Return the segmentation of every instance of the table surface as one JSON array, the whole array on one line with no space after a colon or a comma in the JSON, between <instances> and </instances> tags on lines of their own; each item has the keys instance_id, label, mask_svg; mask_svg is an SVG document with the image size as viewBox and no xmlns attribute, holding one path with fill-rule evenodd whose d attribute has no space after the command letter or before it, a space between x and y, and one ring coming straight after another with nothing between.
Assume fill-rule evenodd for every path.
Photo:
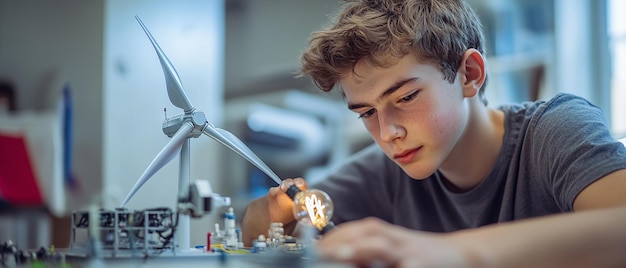
<instances>
[{"instance_id":1,"label":"table surface","mask_svg":"<svg viewBox=\"0 0 626 268\"><path fill-rule=\"evenodd\" d=\"M205 253L193 252L195 253L177 253L176 256L169 254L164 254L156 256L150 256L146 258L138 256L133 257L129 256L107 257L97 258L81 256L72 256L69 252L66 256L66 262L72 267L116 267L120 268L131 267L135 268L140 267L153 267L157 268L162 267L206 267L237 268L274 267L309 267L313 268L320 267L340 268L353 267L349 265L337 263L333 263L305 257L300 254L267 252L263 253L247 254Z\"/></svg>"}]
</instances>

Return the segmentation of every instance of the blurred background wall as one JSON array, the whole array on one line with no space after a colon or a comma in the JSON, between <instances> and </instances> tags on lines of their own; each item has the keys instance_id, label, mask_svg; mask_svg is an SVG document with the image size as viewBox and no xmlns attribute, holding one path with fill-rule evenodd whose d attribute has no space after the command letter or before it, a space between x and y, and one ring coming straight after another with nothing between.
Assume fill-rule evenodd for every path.
<instances>
[{"instance_id":1,"label":"blurred background wall","mask_svg":"<svg viewBox=\"0 0 626 268\"><path fill-rule=\"evenodd\" d=\"M44 206L32 209L10 206L0 214L0 230L15 230L16 226L27 226L19 230L36 230L35 239L21 237L22 231L0 232L0 242L10 239L20 241L26 248L54 242L60 247L67 246L68 214L91 204L110 209L118 205L152 159L169 140L160 130L163 118L181 113L168 100L158 58L133 16L140 16L177 69L191 101L215 125L230 130L245 141L281 177L303 176L312 181L322 178L348 155L372 142L359 121L346 108L338 94L319 92L307 78L293 78L310 32L322 27L341 2L336 0L277 0L167 1L65 0L53 2L41 0L0 0L0 80L14 90L16 112L0 109L0 117L15 117L19 114L56 111L63 85L71 86L74 107L73 144L73 170L81 186L77 192L65 188L66 206L62 213L51 213ZM485 29L490 74L487 95L491 105L550 97L558 92L570 92L586 97L605 111L616 136L626 136L625 84L621 62L626 62L626 24L611 12L626 11L621 0L467 0L477 11ZM217 193L231 197L239 220L249 200L264 194L275 183L236 155L208 138L192 139L192 179L209 179ZM177 157L144 186L128 206L135 209L160 206L174 207L178 162ZM211 216L192 222L192 234L210 232L222 211L216 211ZM204 236L192 236L191 246L202 243Z\"/></svg>"}]
</instances>

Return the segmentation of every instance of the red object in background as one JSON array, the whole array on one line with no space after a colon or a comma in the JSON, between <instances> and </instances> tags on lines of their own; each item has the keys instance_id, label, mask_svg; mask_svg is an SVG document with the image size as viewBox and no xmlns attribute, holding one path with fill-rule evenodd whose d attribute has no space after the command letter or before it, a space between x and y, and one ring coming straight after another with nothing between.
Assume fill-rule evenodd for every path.
<instances>
[{"instance_id":1,"label":"red object in background","mask_svg":"<svg viewBox=\"0 0 626 268\"><path fill-rule=\"evenodd\" d=\"M208 252L212 251L211 250L211 235L212 235L210 231L208 232L207 233L207 239L205 251Z\"/></svg>"},{"instance_id":2,"label":"red object in background","mask_svg":"<svg viewBox=\"0 0 626 268\"><path fill-rule=\"evenodd\" d=\"M40 189L36 180L24 137L20 136L8 135L0 133L0 198L5 200L8 204L19 206L31 206L42 205L43 201Z\"/></svg>"}]
</instances>

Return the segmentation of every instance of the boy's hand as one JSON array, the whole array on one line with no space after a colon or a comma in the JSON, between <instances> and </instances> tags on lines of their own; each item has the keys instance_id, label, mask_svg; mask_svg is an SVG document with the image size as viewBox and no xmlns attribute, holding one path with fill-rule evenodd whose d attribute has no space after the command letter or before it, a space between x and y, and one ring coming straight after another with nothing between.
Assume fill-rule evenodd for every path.
<instances>
[{"instance_id":1,"label":"boy's hand","mask_svg":"<svg viewBox=\"0 0 626 268\"><path fill-rule=\"evenodd\" d=\"M282 181L280 186L270 188L267 195L254 200L249 203L242 221L242 240L246 246L252 246L252 241L262 234L267 235L270 223L275 222L280 222L284 224L284 228L285 234L291 235L296 225L292 210L293 202L286 192L289 187L294 184L303 190L307 190L307 184L305 180L301 178L287 179Z\"/></svg>"},{"instance_id":2,"label":"boy's hand","mask_svg":"<svg viewBox=\"0 0 626 268\"><path fill-rule=\"evenodd\" d=\"M366 267L470 267L474 260L467 250L452 242L446 234L437 234L417 231L394 225L375 218L369 218L342 224L325 235L317 244L317 248L321 256L327 260L351 263Z\"/></svg>"},{"instance_id":3,"label":"boy's hand","mask_svg":"<svg viewBox=\"0 0 626 268\"><path fill-rule=\"evenodd\" d=\"M287 189L294 184L303 191L307 189L307 185L306 181L302 178L297 178L293 179L289 178L282 181L282 182L279 186L270 188L267 195L268 201L268 209L270 217L270 222L281 222L284 224L292 223L295 219L292 211L293 201L286 193Z\"/></svg>"}]
</instances>

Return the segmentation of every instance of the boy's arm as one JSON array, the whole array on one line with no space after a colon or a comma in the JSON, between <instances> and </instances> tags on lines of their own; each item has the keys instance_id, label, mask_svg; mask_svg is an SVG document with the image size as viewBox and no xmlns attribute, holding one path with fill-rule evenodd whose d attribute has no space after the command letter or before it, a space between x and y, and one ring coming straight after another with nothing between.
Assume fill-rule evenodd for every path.
<instances>
[{"instance_id":1,"label":"boy's arm","mask_svg":"<svg viewBox=\"0 0 626 268\"><path fill-rule=\"evenodd\" d=\"M476 237L484 237L486 244L483 254L491 255L489 259L494 260L494 267L515 266L516 263L537 266L562 267L626 267L626 210L626 168L618 171L611 173L588 186L579 194L574 202L574 208L576 212L537 220L531 220L507 224L511 226L494 227L492 231L487 228L472 234L467 233L467 238Z\"/></svg>"},{"instance_id":2,"label":"boy's arm","mask_svg":"<svg viewBox=\"0 0 626 268\"><path fill-rule=\"evenodd\" d=\"M509 223L476 229L475 231L462 231L451 235L450 239L457 242L467 248L475 247L473 255L480 262L482 267L626 267L626 227L626 206L593 210Z\"/></svg>"},{"instance_id":3,"label":"boy's arm","mask_svg":"<svg viewBox=\"0 0 626 268\"><path fill-rule=\"evenodd\" d=\"M626 205L626 168L609 174L586 187L576 198L573 205L575 211L581 211L590 209L610 207L618 205Z\"/></svg>"},{"instance_id":4,"label":"boy's arm","mask_svg":"<svg viewBox=\"0 0 626 268\"><path fill-rule=\"evenodd\" d=\"M252 243L253 240L258 238L258 234L264 234L266 237L267 235L270 223L269 214L267 204L268 203L267 196L265 196L260 198L256 199L249 203L244 216L242 220L242 239L245 247L249 247L253 246Z\"/></svg>"},{"instance_id":5,"label":"boy's arm","mask_svg":"<svg viewBox=\"0 0 626 268\"><path fill-rule=\"evenodd\" d=\"M491 260L494 267L525 266L574 267L626 267L626 209L626 168L612 173L598 180L587 187L579 194L574 203L575 213L507 224L500 227L486 228L473 233L469 231L457 234L467 242L472 240L485 241L481 254Z\"/></svg>"},{"instance_id":6,"label":"boy's arm","mask_svg":"<svg viewBox=\"0 0 626 268\"><path fill-rule=\"evenodd\" d=\"M574 203L575 212L498 224L446 234L436 234L413 231L372 219L344 224L327 234L317 245L322 255L333 259L362 264L370 264L381 261L396 266L406 267L435 266L447 265L453 267L626 267L626 178L626 170L619 170L608 175L590 185L579 194Z\"/></svg>"}]
</instances>

